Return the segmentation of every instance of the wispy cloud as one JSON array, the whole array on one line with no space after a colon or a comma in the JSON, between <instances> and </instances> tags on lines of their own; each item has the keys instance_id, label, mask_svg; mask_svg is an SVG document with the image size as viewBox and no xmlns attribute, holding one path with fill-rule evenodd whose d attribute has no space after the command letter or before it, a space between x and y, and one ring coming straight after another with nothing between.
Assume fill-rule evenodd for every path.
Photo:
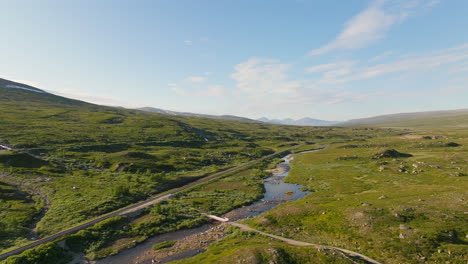
<instances>
[{"instance_id":1,"label":"wispy cloud","mask_svg":"<svg viewBox=\"0 0 468 264\"><path fill-rule=\"evenodd\" d=\"M467 91L468 90L468 86L466 85L458 85L456 86L450 86L442 88L436 89L428 90L423 93L422 93L418 91L410 91L390 92L386 92L381 95L383 95L387 98L405 98L418 97L418 98L431 96L439 96L456 93L463 91Z\"/></svg>"},{"instance_id":2,"label":"wispy cloud","mask_svg":"<svg viewBox=\"0 0 468 264\"><path fill-rule=\"evenodd\" d=\"M431 7L436 5L440 3L440 0L431 0L433 1L429 1L428 6Z\"/></svg>"},{"instance_id":3,"label":"wispy cloud","mask_svg":"<svg viewBox=\"0 0 468 264\"><path fill-rule=\"evenodd\" d=\"M175 92L177 95L187 97L200 96L204 96L219 97L219 98L228 96L230 94L230 90L224 86L220 85L210 85L205 88L196 90L191 89L191 90L186 89L178 87L172 87L171 90Z\"/></svg>"},{"instance_id":4,"label":"wispy cloud","mask_svg":"<svg viewBox=\"0 0 468 264\"><path fill-rule=\"evenodd\" d=\"M351 61L343 61L339 62L325 64L322 64L310 67L306 69L306 72L310 73L314 73L323 72L331 70L338 69L341 71L344 68L349 67L355 64L357 62Z\"/></svg>"},{"instance_id":5,"label":"wispy cloud","mask_svg":"<svg viewBox=\"0 0 468 264\"><path fill-rule=\"evenodd\" d=\"M206 80L206 78L201 76L194 76L187 78L187 82L188 81L192 83L198 83L205 82Z\"/></svg>"},{"instance_id":6,"label":"wispy cloud","mask_svg":"<svg viewBox=\"0 0 468 264\"><path fill-rule=\"evenodd\" d=\"M330 63L326 64L322 64L310 67L306 69L306 72L312 73L321 72L337 67L338 66L334 63Z\"/></svg>"},{"instance_id":7,"label":"wispy cloud","mask_svg":"<svg viewBox=\"0 0 468 264\"><path fill-rule=\"evenodd\" d=\"M393 54L393 51L387 51L383 53L376 56L375 56L368 61L372 62L379 61L383 59L387 58Z\"/></svg>"},{"instance_id":8,"label":"wispy cloud","mask_svg":"<svg viewBox=\"0 0 468 264\"><path fill-rule=\"evenodd\" d=\"M455 65L449 70L449 73L454 74L462 73L464 72L468 73L468 61L465 63L463 63Z\"/></svg>"},{"instance_id":9,"label":"wispy cloud","mask_svg":"<svg viewBox=\"0 0 468 264\"><path fill-rule=\"evenodd\" d=\"M287 72L291 66L290 64L285 64L273 59L257 58L250 58L250 59L235 66L235 72L230 75L237 83L237 88L246 93L252 96L269 94L270 93L290 93L295 91L300 85L300 81L291 81L288 79Z\"/></svg>"},{"instance_id":10,"label":"wispy cloud","mask_svg":"<svg viewBox=\"0 0 468 264\"><path fill-rule=\"evenodd\" d=\"M173 91L178 95L181 96L190 96L191 94L191 93L184 89L179 87L171 87L173 88L169 88Z\"/></svg>"},{"instance_id":11,"label":"wispy cloud","mask_svg":"<svg viewBox=\"0 0 468 264\"><path fill-rule=\"evenodd\" d=\"M339 61L311 66L298 73L293 64L285 63L272 59L252 58L236 65L231 76L236 82L237 91L242 95L249 110L261 109L270 111L280 107L307 107L319 104L323 105L356 102L361 102L392 97L410 97L420 95L422 90L418 88L400 91L398 86L392 87L389 83L402 84L396 77L412 78L422 76L428 72L435 71L448 80L455 80L447 86L456 88L429 86L424 94L433 96L439 94L454 93L465 87L450 76L452 68L464 69L468 62L468 43L454 47L426 53L417 53L394 57L391 52L378 55L382 58L374 57L368 60L356 61ZM380 81L386 84L373 88L361 89L359 84L354 83L378 77ZM258 104L259 97L268 100L268 104ZM311 74L303 75L304 70ZM380 61L385 56L385 63ZM301 76L300 80L297 76Z\"/></svg>"},{"instance_id":12,"label":"wispy cloud","mask_svg":"<svg viewBox=\"0 0 468 264\"><path fill-rule=\"evenodd\" d=\"M196 95L210 96L217 97L226 97L229 93L229 89L221 85L209 85L206 90L203 90L196 93Z\"/></svg>"},{"instance_id":13,"label":"wispy cloud","mask_svg":"<svg viewBox=\"0 0 468 264\"><path fill-rule=\"evenodd\" d=\"M347 49L353 49L365 47L383 38L389 29L394 25L402 22L411 14L414 9L424 6L428 7L436 5L438 1L433 1L429 2L421 0L400 1L396 0L374 0L368 7L346 22L340 34L331 42L317 49L312 50L309 54L313 56L327 53L334 50Z\"/></svg>"},{"instance_id":14,"label":"wispy cloud","mask_svg":"<svg viewBox=\"0 0 468 264\"><path fill-rule=\"evenodd\" d=\"M208 77L209 76L213 75L213 72L204 72L203 75L205 76L191 76L176 82L168 83L168 85L172 91L176 93L177 95L186 97L189 96L203 96L222 97L226 97L230 93L229 89L222 85L215 84L209 83L210 81Z\"/></svg>"},{"instance_id":15,"label":"wispy cloud","mask_svg":"<svg viewBox=\"0 0 468 264\"><path fill-rule=\"evenodd\" d=\"M330 76L333 78L329 78L331 72L325 72L321 82L334 83L345 83L378 77L380 76L398 73L407 74L418 74L436 69L440 67L455 64L464 65L468 59L468 43L463 45L426 54L416 54L399 58L391 62L372 65L358 65L355 67L351 68L343 66L342 70L348 71L348 73L340 76Z\"/></svg>"},{"instance_id":16,"label":"wispy cloud","mask_svg":"<svg viewBox=\"0 0 468 264\"><path fill-rule=\"evenodd\" d=\"M191 40L186 40L185 39L184 44L189 46L193 45L193 41Z\"/></svg>"}]
</instances>

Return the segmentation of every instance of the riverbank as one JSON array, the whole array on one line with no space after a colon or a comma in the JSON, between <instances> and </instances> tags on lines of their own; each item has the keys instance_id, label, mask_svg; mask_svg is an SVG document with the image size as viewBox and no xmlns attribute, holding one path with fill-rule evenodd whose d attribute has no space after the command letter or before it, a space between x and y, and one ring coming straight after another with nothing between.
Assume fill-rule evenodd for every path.
<instances>
[{"instance_id":1,"label":"riverbank","mask_svg":"<svg viewBox=\"0 0 468 264\"><path fill-rule=\"evenodd\" d=\"M133 248L125 250L117 255L96 261L97 264L126 263L144 264L149 263L166 263L170 261L194 256L206 250L210 244L224 237L224 225L215 224L217 225L205 225L199 228L184 230L156 236ZM249 205L230 211L222 216L234 221L253 217L267 211L284 202L300 199L311 192L303 190L304 186L293 184L285 183L284 179L288 174L290 168L289 164L293 159L293 155L290 154L282 158L283 161L276 165L276 168L269 171L276 171L269 177L264 179L263 183L265 192L263 198ZM156 243L170 240L176 240L175 245L167 249L154 251L150 248Z\"/></svg>"}]
</instances>

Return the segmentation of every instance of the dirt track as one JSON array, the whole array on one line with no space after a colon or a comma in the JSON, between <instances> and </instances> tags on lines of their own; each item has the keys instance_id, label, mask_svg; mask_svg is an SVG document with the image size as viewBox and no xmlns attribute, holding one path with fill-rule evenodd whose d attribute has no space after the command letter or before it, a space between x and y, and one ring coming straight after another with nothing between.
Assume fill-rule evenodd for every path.
<instances>
[{"instance_id":1,"label":"dirt track","mask_svg":"<svg viewBox=\"0 0 468 264\"><path fill-rule=\"evenodd\" d=\"M310 243L286 238L279 236L274 235L257 230L250 227L246 225L234 222L228 222L228 224L238 227L242 230L247 231L251 231L256 232L260 234L286 242L288 244L296 246L305 246L314 247L320 250L333 250L341 252L352 257L362 259L368 263L375 264L383 264L379 262L359 253L352 251L340 248L329 246L314 244Z\"/></svg>"},{"instance_id":2,"label":"dirt track","mask_svg":"<svg viewBox=\"0 0 468 264\"><path fill-rule=\"evenodd\" d=\"M208 176L178 188L173 189L167 192L152 197L146 200L123 208L104 215L84 223L44 238L35 241L31 243L2 254L0 254L0 261L11 256L19 254L28 249L30 249L42 244L50 242L63 237L63 236L71 234L87 228L97 223L115 216L131 214L162 200L169 199L173 194L192 187L226 175L254 164L291 150L298 146L274 153L256 160L251 161L242 165Z\"/></svg>"}]
</instances>

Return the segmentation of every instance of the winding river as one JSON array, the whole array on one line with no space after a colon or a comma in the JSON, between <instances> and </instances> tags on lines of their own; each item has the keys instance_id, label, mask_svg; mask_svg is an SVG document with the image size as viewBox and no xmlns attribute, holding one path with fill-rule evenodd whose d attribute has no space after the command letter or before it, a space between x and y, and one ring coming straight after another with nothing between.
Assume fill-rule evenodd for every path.
<instances>
[{"instance_id":1,"label":"winding river","mask_svg":"<svg viewBox=\"0 0 468 264\"><path fill-rule=\"evenodd\" d=\"M285 183L284 179L288 174L290 170L290 163L294 157L292 153L282 158L283 162L279 163L275 169L271 170L272 175L264 180L265 195L262 199L250 205L230 211L223 216L228 218L232 221L236 221L257 216L262 213L269 210L282 203L299 199L311 193L303 188L304 186L295 184ZM200 227L191 229L177 231L155 236L132 248L125 250L114 256L108 257L91 263L101 264L124 263L136 263L140 264L165 263L175 260L191 257L203 252L203 250L190 250L184 251L172 256L154 262L151 256L152 250L152 246L157 243L170 240L181 240L194 235L200 234L208 230L218 224L206 224ZM310 152L321 150L321 149L298 152L294 155Z\"/></svg>"}]
</instances>

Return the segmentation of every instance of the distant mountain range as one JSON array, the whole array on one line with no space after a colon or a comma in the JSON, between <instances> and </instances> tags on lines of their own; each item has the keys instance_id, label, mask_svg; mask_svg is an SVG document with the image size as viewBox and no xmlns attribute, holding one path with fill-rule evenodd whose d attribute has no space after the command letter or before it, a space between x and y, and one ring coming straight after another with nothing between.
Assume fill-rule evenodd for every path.
<instances>
[{"instance_id":1,"label":"distant mountain range","mask_svg":"<svg viewBox=\"0 0 468 264\"><path fill-rule=\"evenodd\" d=\"M296 120L288 118L286 119L270 119L263 117L257 120L237 116L229 115L212 115L202 114L187 112L180 112L151 107L144 107L136 109L139 110L164 114L173 115L192 116L208 118L217 119L229 120L233 120L247 122L262 122L274 124L292 125L305 126L330 126L335 124L339 122L334 121L330 121L308 118L308 117Z\"/></svg>"},{"instance_id":2,"label":"distant mountain range","mask_svg":"<svg viewBox=\"0 0 468 264\"><path fill-rule=\"evenodd\" d=\"M269 119L265 117L261 117L263 118L258 119L258 121L275 124L293 125L304 126L330 126L334 125L338 123L337 121L329 121L317 119L315 119L307 117L295 120L290 118L282 119Z\"/></svg>"},{"instance_id":3,"label":"distant mountain range","mask_svg":"<svg viewBox=\"0 0 468 264\"><path fill-rule=\"evenodd\" d=\"M383 115L346 121L342 122L321 120L307 117L296 120L290 118L282 119L270 119L263 117L257 120L231 115L211 115L173 111L150 107L137 108L136 110L151 112L170 115L190 116L217 119L242 121L245 122L262 122L276 124L306 126L366 126L414 126L416 125L421 126L427 123L442 124L441 121L447 122L449 119L452 125L456 125L461 122L458 126L465 126L466 122L464 120L468 120L468 109L418 112ZM58 96L53 94L29 85L0 78L0 102L16 101L26 103L36 102L47 103L51 105L58 104L64 104L90 108L98 107L96 105L78 100ZM457 118L459 116L463 119Z\"/></svg>"},{"instance_id":4,"label":"distant mountain range","mask_svg":"<svg viewBox=\"0 0 468 264\"><path fill-rule=\"evenodd\" d=\"M150 107L144 107L140 108L137 108L137 110L158 113L171 115L190 116L201 117L215 119L232 120L236 121L251 122L258 122L257 120L249 119L250 118L241 117L230 115L211 115L194 113L186 112L180 112Z\"/></svg>"}]
</instances>

